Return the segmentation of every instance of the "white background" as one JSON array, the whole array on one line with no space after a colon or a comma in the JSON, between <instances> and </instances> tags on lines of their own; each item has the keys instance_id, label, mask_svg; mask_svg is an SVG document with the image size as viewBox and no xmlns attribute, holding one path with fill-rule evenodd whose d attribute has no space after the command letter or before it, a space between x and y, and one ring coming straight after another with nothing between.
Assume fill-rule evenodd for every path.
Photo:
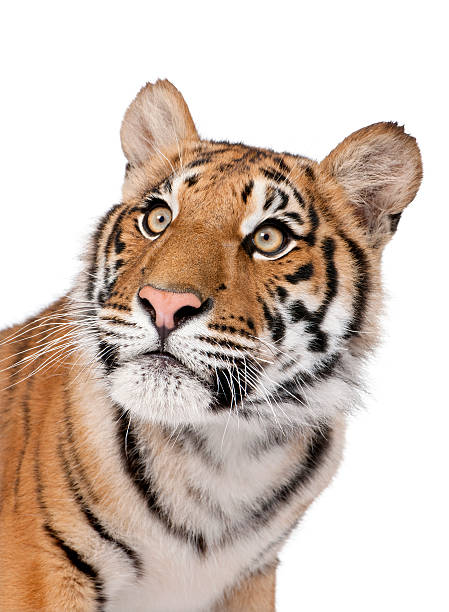
<instances>
[{"instance_id":1,"label":"white background","mask_svg":"<svg viewBox=\"0 0 449 612\"><path fill-rule=\"evenodd\" d=\"M351 421L344 463L331 487L316 502L282 554L277 593L279 612L448 610L448 507L446 494L448 461L447 326L448 239L447 154L447 50L443 2L382 2L200 2L44 2L4 2L0 22L1 89L0 106L1 203L0 240L1 282L0 320L2 325L21 320L69 289L83 242L95 219L119 199L124 163L119 141L119 127L124 110L144 82L166 76L183 92L201 135L300 153L320 160L349 132L378 120L396 120L418 139L424 159L424 182L416 200L404 215L395 238L385 251L384 275L388 296L384 343L370 367L370 389L365 409Z\"/></svg>"}]
</instances>

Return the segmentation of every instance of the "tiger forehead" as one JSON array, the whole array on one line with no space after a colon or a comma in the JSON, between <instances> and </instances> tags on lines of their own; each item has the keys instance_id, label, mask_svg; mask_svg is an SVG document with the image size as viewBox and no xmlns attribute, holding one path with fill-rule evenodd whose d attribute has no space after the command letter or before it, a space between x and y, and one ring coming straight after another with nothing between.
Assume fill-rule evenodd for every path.
<instances>
[{"instance_id":1,"label":"tiger forehead","mask_svg":"<svg viewBox=\"0 0 449 612\"><path fill-rule=\"evenodd\" d=\"M180 209L188 209L189 214L215 215L217 224L222 224L226 217L235 222L240 229L247 225L254 225L257 219L290 206L297 207L302 203L301 188L301 179L306 178L309 182L312 174L312 161L287 154L268 153L264 150L248 148L237 145L229 148L202 152L186 160L180 170L172 181L172 190Z\"/></svg>"}]
</instances>

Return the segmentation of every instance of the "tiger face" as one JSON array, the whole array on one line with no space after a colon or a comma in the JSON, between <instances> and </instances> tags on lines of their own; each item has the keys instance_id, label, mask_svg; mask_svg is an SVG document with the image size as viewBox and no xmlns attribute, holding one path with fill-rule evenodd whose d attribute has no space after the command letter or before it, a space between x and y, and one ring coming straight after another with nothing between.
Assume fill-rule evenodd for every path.
<instances>
[{"instance_id":1,"label":"tiger face","mask_svg":"<svg viewBox=\"0 0 449 612\"><path fill-rule=\"evenodd\" d=\"M420 154L414 140L393 123L379 123L348 136L321 164L303 157L235 144L200 140L182 95L166 80L143 88L127 111L122 127L122 145L128 160L122 202L106 214L95 232L74 301L88 306L89 322L82 344L90 361L96 364L115 404L135 418L175 425L236 419L244 425L299 425L326 419L338 410L350 408L356 398L358 372L363 358L376 342L380 293L379 272L381 250L395 231L402 210L414 197L421 178Z\"/></svg>"}]
</instances>

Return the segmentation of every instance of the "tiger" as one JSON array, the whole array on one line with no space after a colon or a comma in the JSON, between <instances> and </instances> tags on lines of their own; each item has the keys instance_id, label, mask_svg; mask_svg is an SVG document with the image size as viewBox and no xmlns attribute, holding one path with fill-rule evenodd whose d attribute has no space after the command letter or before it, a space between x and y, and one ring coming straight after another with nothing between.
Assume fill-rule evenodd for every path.
<instances>
[{"instance_id":1,"label":"tiger","mask_svg":"<svg viewBox=\"0 0 449 612\"><path fill-rule=\"evenodd\" d=\"M183 95L167 79L145 84L127 110L121 126L121 145L127 160L121 201L103 215L82 255L82 266L70 292L24 323L2 331L0 338L1 379L0 408L0 610L11 612L53 611L266 612L275 610L275 578L280 550L311 504L332 480L341 461L348 417L362 404L365 363L379 342L382 307L381 262L383 249L396 231L403 210L415 197L423 174L417 141L394 122L379 122L348 135L321 163L297 154L200 138Z\"/></svg>"}]
</instances>

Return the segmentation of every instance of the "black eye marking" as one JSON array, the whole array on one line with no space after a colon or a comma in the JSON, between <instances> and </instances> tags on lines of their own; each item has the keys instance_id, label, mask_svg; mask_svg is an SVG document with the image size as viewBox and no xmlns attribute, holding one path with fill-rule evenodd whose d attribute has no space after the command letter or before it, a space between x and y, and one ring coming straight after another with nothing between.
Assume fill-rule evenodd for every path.
<instances>
[{"instance_id":1,"label":"black eye marking","mask_svg":"<svg viewBox=\"0 0 449 612\"><path fill-rule=\"evenodd\" d=\"M293 274L289 274L285 275L285 279L292 284L296 284L301 281L305 281L309 280L312 276L314 272L314 268L312 263L308 263L299 267Z\"/></svg>"},{"instance_id":2,"label":"black eye marking","mask_svg":"<svg viewBox=\"0 0 449 612\"><path fill-rule=\"evenodd\" d=\"M185 181L184 181L187 186L190 187L194 185L198 182L199 178L199 174L195 174L185 179Z\"/></svg>"},{"instance_id":3,"label":"black eye marking","mask_svg":"<svg viewBox=\"0 0 449 612\"><path fill-rule=\"evenodd\" d=\"M223 283L221 284L217 287L217 291L222 291L227 289L227 286Z\"/></svg>"},{"instance_id":4,"label":"black eye marking","mask_svg":"<svg viewBox=\"0 0 449 612\"><path fill-rule=\"evenodd\" d=\"M155 196L152 194L145 199L145 206L146 206L145 210L150 210L154 208L159 206L169 208L169 206L166 200L162 198Z\"/></svg>"}]
</instances>

